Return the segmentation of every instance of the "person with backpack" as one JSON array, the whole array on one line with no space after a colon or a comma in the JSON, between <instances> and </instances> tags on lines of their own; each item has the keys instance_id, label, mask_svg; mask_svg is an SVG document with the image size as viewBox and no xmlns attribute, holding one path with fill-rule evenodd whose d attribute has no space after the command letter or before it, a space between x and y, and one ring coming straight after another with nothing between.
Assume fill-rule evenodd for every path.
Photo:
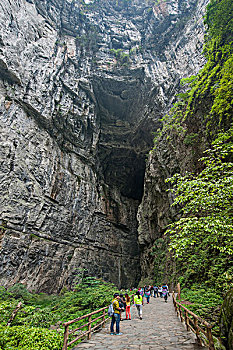
<instances>
[{"instance_id":1,"label":"person with backpack","mask_svg":"<svg viewBox=\"0 0 233 350\"><path fill-rule=\"evenodd\" d=\"M145 293L144 295L147 300L147 304L149 304L150 298L150 296L151 294L149 289L147 289L146 288Z\"/></svg>"},{"instance_id":2,"label":"person with backpack","mask_svg":"<svg viewBox=\"0 0 233 350\"><path fill-rule=\"evenodd\" d=\"M126 312L126 321L127 319L131 320L130 307L130 298L128 294L125 294L125 298L126 308L125 306Z\"/></svg>"},{"instance_id":3,"label":"person with backpack","mask_svg":"<svg viewBox=\"0 0 233 350\"><path fill-rule=\"evenodd\" d=\"M163 285L162 288L162 292L165 302L167 302L168 296L169 295L168 286L167 285Z\"/></svg>"},{"instance_id":4,"label":"person with backpack","mask_svg":"<svg viewBox=\"0 0 233 350\"><path fill-rule=\"evenodd\" d=\"M135 304L138 312L139 317L142 321L142 311L143 301L143 297L141 296L139 290L138 292L137 290L136 295L134 295L133 303Z\"/></svg>"},{"instance_id":5,"label":"person with backpack","mask_svg":"<svg viewBox=\"0 0 233 350\"><path fill-rule=\"evenodd\" d=\"M122 310L122 309L119 305L120 297L118 293L116 293L114 294L114 298L112 302L112 303L109 308L109 310L112 304L112 310L113 314L111 315L112 317L110 329L110 334L112 335L117 334L115 335L119 335L123 334L120 331L120 313ZM116 334L114 331L114 325L116 322Z\"/></svg>"},{"instance_id":6,"label":"person with backpack","mask_svg":"<svg viewBox=\"0 0 233 350\"><path fill-rule=\"evenodd\" d=\"M143 300L144 292L144 287L143 289L142 287L138 289L139 293L142 297Z\"/></svg>"}]
</instances>

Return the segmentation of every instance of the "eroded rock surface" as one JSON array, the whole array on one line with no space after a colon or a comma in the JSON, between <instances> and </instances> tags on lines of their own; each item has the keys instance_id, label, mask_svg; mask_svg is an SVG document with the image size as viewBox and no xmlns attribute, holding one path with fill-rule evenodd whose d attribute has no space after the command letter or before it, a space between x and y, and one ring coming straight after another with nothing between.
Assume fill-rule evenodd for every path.
<instances>
[{"instance_id":1,"label":"eroded rock surface","mask_svg":"<svg viewBox=\"0 0 233 350\"><path fill-rule=\"evenodd\" d=\"M17 282L25 283L30 289L51 292L58 291L65 285L70 286L85 269L92 275L114 282L120 287L135 285L140 277L140 253L137 228L137 211L142 198L146 155L152 146L152 131L156 129L160 118L170 107L177 89L180 78L196 73L204 63L201 53L204 32L202 18L207 0L172 0L156 4L152 1L64 0L2 0L0 6L0 112L1 117L0 180L1 199L0 208L1 227L0 242L0 283L7 286ZM149 232L145 226L140 232L139 243L148 240ZM166 212L167 198L161 199ZM158 182L153 185L158 187L162 176L158 175Z\"/></svg>"}]
</instances>

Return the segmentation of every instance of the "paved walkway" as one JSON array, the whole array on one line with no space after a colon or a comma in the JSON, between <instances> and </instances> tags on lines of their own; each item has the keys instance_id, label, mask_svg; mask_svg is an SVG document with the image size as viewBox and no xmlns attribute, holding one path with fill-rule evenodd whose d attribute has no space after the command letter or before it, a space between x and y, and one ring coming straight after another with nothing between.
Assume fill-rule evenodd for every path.
<instances>
[{"instance_id":1,"label":"paved walkway","mask_svg":"<svg viewBox=\"0 0 233 350\"><path fill-rule=\"evenodd\" d=\"M195 344L195 335L191 331L187 332L184 326L177 317L172 302L172 297L168 297L168 303L164 303L164 299L158 298L151 298L150 304L143 305L143 319L139 320L135 307L131 307L131 320L123 320L120 324L120 330L123 334L118 336L116 335L110 335L109 328L110 324L107 324L105 328L100 332L93 335L92 336L91 340L84 342L73 348L73 350L85 349L102 350L175 350L191 350L206 349ZM124 312L122 316L126 316Z\"/></svg>"}]
</instances>

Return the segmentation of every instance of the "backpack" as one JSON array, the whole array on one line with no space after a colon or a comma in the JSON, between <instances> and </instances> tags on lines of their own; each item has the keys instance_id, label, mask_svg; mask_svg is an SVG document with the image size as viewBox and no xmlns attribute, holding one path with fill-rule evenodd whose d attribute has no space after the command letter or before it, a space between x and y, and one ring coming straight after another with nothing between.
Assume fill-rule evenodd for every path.
<instances>
[{"instance_id":1,"label":"backpack","mask_svg":"<svg viewBox=\"0 0 233 350\"><path fill-rule=\"evenodd\" d=\"M114 315L114 310L112 302L109 306L108 310L108 314L110 317Z\"/></svg>"}]
</instances>

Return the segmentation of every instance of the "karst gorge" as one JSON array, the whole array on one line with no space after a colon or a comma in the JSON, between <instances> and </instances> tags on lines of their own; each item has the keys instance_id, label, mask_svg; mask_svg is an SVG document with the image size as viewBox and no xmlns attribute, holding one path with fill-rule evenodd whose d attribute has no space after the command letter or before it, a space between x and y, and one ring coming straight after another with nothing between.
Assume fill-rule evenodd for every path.
<instances>
[{"instance_id":1,"label":"karst gorge","mask_svg":"<svg viewBox=\"0 0 233 350\"><path fill-rule=\"evenodd\" d=\"M29 305L34 295L67 295L81 283L101 289L98 283L103 283L103 288L127 289L141 285L168 283L171 290L179 283L188 291L202 290L210 301L215 293L219 299L208 306L205 313L214 315L217 326L216 334L222 334L224 349L232 349L233 335L232 324L233 220L232 213L233 165L232 161L233 143L233 4L231 0L0 0L0 114L1 118L0 179L0 299L12 298L14 287ZM15 304L5 306L5 322ZM0 339L0 349L17 349L3 344ZM224 308L219 309L225 297ZM38 349L27 345L26 349Z\"/></svg>"}]
</instances>

